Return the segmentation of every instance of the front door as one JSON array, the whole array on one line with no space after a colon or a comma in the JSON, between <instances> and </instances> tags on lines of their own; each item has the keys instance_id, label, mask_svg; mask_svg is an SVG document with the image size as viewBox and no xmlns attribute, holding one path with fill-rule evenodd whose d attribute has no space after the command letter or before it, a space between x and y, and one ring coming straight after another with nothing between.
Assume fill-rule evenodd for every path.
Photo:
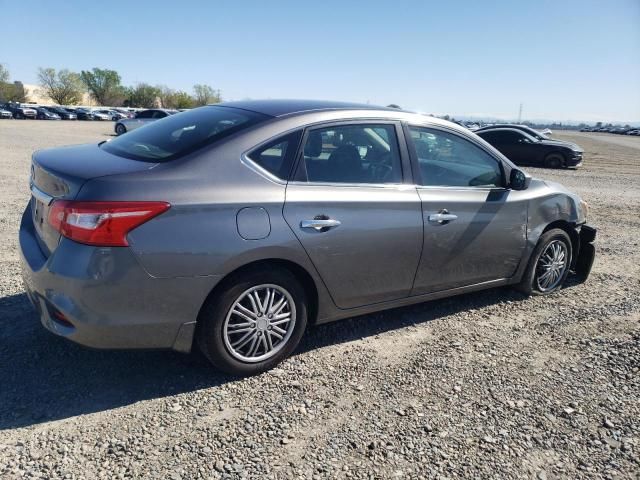
<instances>
[{"instance_id":1,"label":"front door","mask_svg":"<svg viewBox=\"0 0 640 480\"><path fill-rule=\"evenodd\" d=\"M438 129L409 126L414 152L414 160L417 164L418 190L422 203L424 224L424 242L423 251L412 295L429 293L511 277L515 272L521 260L526 243L527 202L525 193L506 189L504 169L500 161L476 144L455 133Z\"/></svg>"},{"instance_id":2,"label":"front door","mask_svg":"<svg viewBox=\"0 0 640 480\"><path fill-rule=\"evenodd\" d=\"M401 131L397 124L380 122L347 124L319 127L308 131L305 136L303 151L294 178L287 186L284 215L287 222L303 246L339 308L351 308L406 297L410 294L422 247L422 216L420 199L414 185L403 183L403 157L400 153L398 138Z\"/></svg>"}]
</instances>

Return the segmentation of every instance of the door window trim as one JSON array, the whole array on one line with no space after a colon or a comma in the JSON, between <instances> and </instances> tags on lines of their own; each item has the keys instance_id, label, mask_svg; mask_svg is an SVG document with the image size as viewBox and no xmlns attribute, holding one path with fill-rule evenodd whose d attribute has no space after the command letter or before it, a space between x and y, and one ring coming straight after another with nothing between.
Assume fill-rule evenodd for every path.
<instances>
[{"instance_id":1,"label":"door window trim","mask_svg":"<svg viewBox=\"0 0 640 480\"><path fill-rule=\"evenodd\" d=\"M436 189L459 190L489 191L502 190L508 190L507 185L507 175L510 170L509 166L494 154L472 138L461 134L455 130L438 125L423 125L406 122L402 123L411 162L411 170L416 181L415 186L421 189ZM456 136L471 143L485 153L491 158L498 163L502 174L502 186L460 186L438 185L422 185L422 174L419 167L419 161L415 144L411 135L411 128L434 130Z\"/></svg>"},{"instance_id":2,"label":"door window trim","mask_svg":"<svg viewBox=\"0 0 640 480\"><path fill-rule=\"evenodd\" d=\"M373 118L358 118L356 119L348 119L319 122L305 125L303 134L298 149L288 183L292 185L301 186L305 185L312 186L349 187L384 188L395 188L414 184L411 168L411 161L404 130L401 121L396 120ZM395 129L398 151L400 157L401 181L396 183L356 183L334 182L314 182L297 178L300 174L301 170L301 164L304 164L304 147L310 133L315 130L333 127L348 126L351 125L393 125Z\"/></svg>"}]
</instances>

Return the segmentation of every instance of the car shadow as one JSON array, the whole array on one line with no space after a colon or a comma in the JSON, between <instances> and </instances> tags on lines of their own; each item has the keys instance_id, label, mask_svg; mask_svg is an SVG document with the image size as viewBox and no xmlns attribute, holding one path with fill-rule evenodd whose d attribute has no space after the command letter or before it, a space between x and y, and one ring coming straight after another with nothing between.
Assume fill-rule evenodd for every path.
<instances>
[{"instance_id":1,"label":"car shadow","mask_svg":"<svg viewBox=\"0 0 640 480\"><path fill-rule=\"evenodd\" d=\"M54 335L43 328L24 293L0 298L0 431L112 409L148 399L168 397L176 394L219 386L239 378L221 373L212 368L201 354L185 355L170 351L111 351L88 349ZM295 355L333 344L364 338L407 326L427 322L471 308L477 308L499 302L522 300L524 296L505 288L460 296L353 318L311 328L305 336Z\"/></svg>"}]
</instances>

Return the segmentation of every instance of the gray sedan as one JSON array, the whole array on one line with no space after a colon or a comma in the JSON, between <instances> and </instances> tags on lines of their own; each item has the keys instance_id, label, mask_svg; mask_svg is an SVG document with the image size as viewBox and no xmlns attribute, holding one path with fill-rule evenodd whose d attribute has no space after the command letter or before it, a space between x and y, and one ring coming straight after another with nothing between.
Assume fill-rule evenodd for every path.
<instances>
[{"instance_id":1,"label":"gray sedan","mask_svg":"<svg viewBox=\"0 0 640 480\"><path fill-rule=\"evenodd\" d=\"M187 353L195 342L216 367L237 374L253 374L272 367L295 350L307 326L496 286L513 285L529 295L548 295L560 289L570 272L577 282L587 279L594 256L595 230L586 225L587 204L559 184L532 178L478 136L453 123L396 109L329 102L271 100L224 103L183 112L107 142L39 151L32 156L31 199L23 217L19 235L25 287L45 327L55 334L88 346L103 348L169 348Z\"/></svg>"},{"instance_id":2,"label":"gray sedan","mask_svg":"<svg viewBox=\"0 0 640 480\"><path fill-rule=\"evenodd\" d=\"M122 118L117 120L114 128L117 135L121 135L125 133L157 120L164 118L177 112L176 110L158 109L150 109L137 112L134 118Z\"/></svg>"}]
</instances>

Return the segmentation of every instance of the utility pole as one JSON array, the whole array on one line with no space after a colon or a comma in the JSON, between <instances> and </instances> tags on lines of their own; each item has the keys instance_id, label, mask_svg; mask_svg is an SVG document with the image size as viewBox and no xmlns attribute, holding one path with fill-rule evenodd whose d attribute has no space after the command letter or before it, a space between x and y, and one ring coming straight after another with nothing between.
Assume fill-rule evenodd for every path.
<instances>
[{"instance_id":1,"label":"utility pole","mask_svg":"<svg viewBox=\"0 0 640 480\"><path fill-rule=\"evenodd\" d=\"M521 121L522 115L523 104L521 103L520 103L519 108L518 122L520 125Z\"/></svg>"}]
</instances>

